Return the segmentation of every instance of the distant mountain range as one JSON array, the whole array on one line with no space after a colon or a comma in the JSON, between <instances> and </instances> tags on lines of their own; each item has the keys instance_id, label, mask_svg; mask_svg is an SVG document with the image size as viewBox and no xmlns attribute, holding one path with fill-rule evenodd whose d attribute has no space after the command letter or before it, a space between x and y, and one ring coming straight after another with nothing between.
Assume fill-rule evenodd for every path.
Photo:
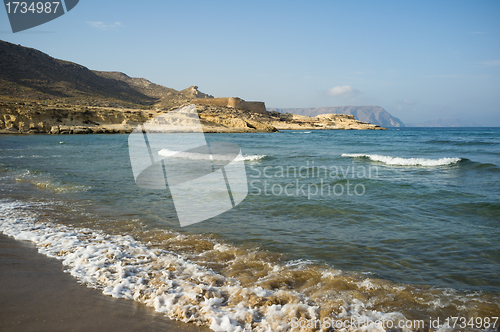
<instances>
[{"instance_id":1,"label":"distant mountain range","mask_svg":"<svg viewBox=\"0 0 500 332\"><path fill-rule=\"evenodd\" d=\"M142 108L146 107L169 108L186 102L194 98L202 98L209 96L200 92L193 86L184 90L180 91L155 84L143 78L132 78L120 72L111 72L93 71L81 65L72 62L56 59L38 50L0 41L0 98L8 100L17 100L40 101L56 99L66 103L75 104L83 104L91 106L105 106Z\"/></svg>"},{"instance_id":2,"label":"distant mountain range","mask_svg":"<svg viewBox=\"0 0 500 332\"><path fill-rule=\"evenodd\" d=\"M275 111L283 113L288 113L309 116L316 116L322 114L329 114L327 113L340 114L353 115L357 120L374 124L384 127L403 127L405 126L403 122L389 113L381 107L377 106L341 106L337 107L328 107L306 108L267 108L268 111Z\"/></svg>"},{"instance_id":3,"label":"distant mountain range","mask_svg":"<svg viewBox=\"0 0 500 332\"><path fill-rule=\"evenodd\" d=\"M424 122L408 124L408 127L482 127L482 125L472 121L468 121L460 119L454 118L436 118L436 119Z\"/></svg>"}]
</instances>

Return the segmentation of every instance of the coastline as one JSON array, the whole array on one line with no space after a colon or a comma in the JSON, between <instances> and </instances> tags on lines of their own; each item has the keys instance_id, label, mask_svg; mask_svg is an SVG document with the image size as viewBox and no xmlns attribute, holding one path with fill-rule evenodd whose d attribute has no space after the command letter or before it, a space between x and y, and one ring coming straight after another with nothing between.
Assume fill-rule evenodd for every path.
<instances>
[{"instance_id":1,"label":"coastline","mask_svg":"<svg viewBox=\"0 0 500 332\"><path fill-rule=\"evenodd\" d=\"M0 102L0 134L127 134L132 132L137 126L154 119L169 111L158 109L135 109L86 106L63 104L48 105L32 102L26 102L12 103ZM353 115L333 114L323 114L313 117L285 113L273 112L260 113L248 110L222 106L197 105L197 110L204 133L240 133L277 132L281 130L383 130L387 129L376 125L356 120Z\"/></svg>"},{"instance_id":2,"label":"coastline","mask_svg":"<svg viewBox=\"0 0 500 332\"><path fill-rule=\"evenodd\" d=\"M171 320L151 308L133 301L126 301L105 295L99 290L91 289L81 285L69 274L62 272L61 262L56 259L40 254L32 242L16 240L0 232L0 280L2 284L0 291L0 330L5 331L87 331L169 331L198 332L211 331L207 328Z\"/></svg>"}]
</instances>

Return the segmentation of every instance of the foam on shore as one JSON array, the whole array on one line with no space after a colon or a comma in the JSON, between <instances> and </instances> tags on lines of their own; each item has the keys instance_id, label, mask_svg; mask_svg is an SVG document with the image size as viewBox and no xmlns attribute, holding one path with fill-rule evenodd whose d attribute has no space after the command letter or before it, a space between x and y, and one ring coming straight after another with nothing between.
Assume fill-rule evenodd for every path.
<instances>
[{"instance_id":1,"label":"foam on shore","mask_svg":"<svg viewBox=\"0 0 500 332\"><path fill-rule=\"evenodd\" d=\"M41 253L61 260L67 272L89 287L100 289L105 295L137 301L152 307L170 318L207 326L216 331L313 331L306 322L323 321L327 318L345 323L346 331L388 331L380 322L405 323L409 318L401 311L405 306L410 307L408 312L422 310L422 315L429 315L422 308L447 311L454 306L453 314L484 314L478 309L483 301L486 308L494 308L494 302L490 303L478 294L467 296L449 290L425 289L372 278L358 274L348 274L330 267L320 266L311 261L298 260L279 263L264 252L250 251L213 240L200 239L201 235L188 235L167 231L153 231L155 238L147 241L148 234L142 234L143 241L129 235L114 235L102 231L39 221L36 212L39 203L25 203L17 201L0 201L0 231L19 240L33 241ZM301 319L306 323L298 326L293 323ZM447 331L447 326L441 324L438 330ZM175 251L161 248L180 248ZM405 332L413 329L398 329Z\"/></svg>"}]
</instances>

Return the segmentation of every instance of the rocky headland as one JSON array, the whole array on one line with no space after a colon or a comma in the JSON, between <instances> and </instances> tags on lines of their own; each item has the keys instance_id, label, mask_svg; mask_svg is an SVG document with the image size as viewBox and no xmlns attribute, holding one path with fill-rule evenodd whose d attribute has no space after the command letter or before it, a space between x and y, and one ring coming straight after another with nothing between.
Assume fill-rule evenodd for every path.
<instances>
[{"instance_id":1,"label":"rocky headland","mask_svg":"<svg viewBox=\"0 0 500 332\"><path fill-rule=\"evenodd\" d=\"M267 111L275 111L283 113L289 113L313 117L322 114L341 114L352 115L357 119L361 121L379 125L385 127L404 127L405 125L401 120L393 116L381 107L377 106L340 106L336 107L327 107L305 108L268 108Z\"/></svg>"},{"instance_id":2,"label":"rocky headland","mask_svg":"<svg viewBox=\"0 0 500 332\"><path fill-rule=\"evenodd\" d=\"M0 102L0 133L9 134L84 134L107 133L129 133L139 125L169 110L152 110L91 106L79 106L63 104L47 104L32 102ZM277 132L281 130L355 129L366 130L375 130L386 129L379 126L355 120L352 115L323 114L315 117L311 117L275 112L258 113L253 111L223 106L196 105L204 132L211 133L248 132Z\"/></svg>"},{"instance_id":3,"label":"rocky headland","mask_svg":"<svg viewBox=\"0 0 500 332\"><path fill-rule=\"evenodd\" d=\"M321 114L317 116L307 116L271 111L267 111L264 102L254 101L246 101L237 97L217 98L201 92L194 86L179 91L153 83L143 78L133 78L119 72L92 71L85 67L71 62L57 59L37 50L5 42L0 40L0 133L7 134L83 134L106 133L129 133L139 125L159 115L188 104L196 105L204 131L212 133L235 132L277 132L281 130L351 129L368 130L386 129L381 126L356 120L353 115L330 114Z\"/></svg>"}]
</instances>

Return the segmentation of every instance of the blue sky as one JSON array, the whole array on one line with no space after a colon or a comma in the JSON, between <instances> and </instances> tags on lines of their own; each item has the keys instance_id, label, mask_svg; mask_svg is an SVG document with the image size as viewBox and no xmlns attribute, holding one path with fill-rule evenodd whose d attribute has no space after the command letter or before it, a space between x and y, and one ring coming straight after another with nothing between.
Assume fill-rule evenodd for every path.
<instances>
[{"instance_id":1,"label":"blue sky","mask_svg":"<svg viewBox=\"0 0 500 332\"><path fill-rule=\"evenodd\" d=\"M244 99L265 101L268 107L308 107L358 105L379 105L406 123L426 121L436 118L460 118L491 126L500 126L500 1L233 1L105 1L81 0L74 9L58 19L23 32L12 34L5 10L0 9L0 39L38 49L54 57L72 61L96 70L119 71L179 90L195 84L204 92L217 96L238 96Z\"/></svg>"}]
</instances>

